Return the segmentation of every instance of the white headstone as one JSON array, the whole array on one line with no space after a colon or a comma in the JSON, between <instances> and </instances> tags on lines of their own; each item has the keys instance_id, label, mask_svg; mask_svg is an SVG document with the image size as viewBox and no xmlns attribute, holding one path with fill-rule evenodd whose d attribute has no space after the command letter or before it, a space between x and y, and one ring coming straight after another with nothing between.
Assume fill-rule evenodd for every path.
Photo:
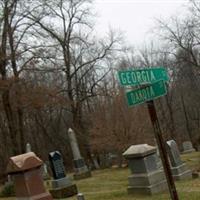
<instances>
[{"instance_id":1,"label":"white headstone","mask_svg":"<svg viewBox=\"0 0 200 200\"><path fill-rule=\"evenodd\" d=\"M68 134L69 138L72 151L74 159L77 160L82 158L80 153L78 145L74 131L70 128L68 130Z\"/></svg>"},{"instance_id":2,"label":"white headstone","mask_svg":"<svg viewBox=\"0 0 200 200\"><path fill-rule=\"evenodd\" d=\"M31 147L30 143L27 143L26 146L26 153L31 152Z\"/></svg>"},{"instance_id":3,"label":"white headstone","mask_svg":"<svg viewBox=\"0 0 200 200\"><path fill-rule=\"evenodd\" d=\"M77 196L77 200L85 200L84 195L82 193L78 193Z\"/></svg>"}]
</instances>

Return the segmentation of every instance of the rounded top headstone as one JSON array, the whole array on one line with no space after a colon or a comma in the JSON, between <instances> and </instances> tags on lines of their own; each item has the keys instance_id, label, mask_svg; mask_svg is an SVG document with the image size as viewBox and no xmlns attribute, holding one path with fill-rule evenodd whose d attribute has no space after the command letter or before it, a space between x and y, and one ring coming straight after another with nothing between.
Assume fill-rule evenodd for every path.
<instances>
[{"instance_id":1,"label":"rounded top headstone","mask_svg":"<svg viewBox=\"0 0 200 200\"><path fill-rule=\"evenodd\" d=\"M124 157L127 158L142 157L144 157L150 154L152 154L156 152L156 147L148 145L149 144L140 144L138 145L131 145L123 154Z\"/></svg>"},{"instance_id":2,"label":"rounded top headstone","mask_svg":"<svg viewBox=\"0 0 200 200\"><path fill-rule=\"evenodd\" d=\"M43 163L43 162L40 158L36 156L36 154L32 152L29 152L27 153L12 157L9 158L9 161L7 167L7 173L12 173L21 172L34 168L41 166Z\"/></svg>"},{"instance_id":3,"label":"rounded top headstone","mask_svg":"<svg viewBox=\"0 0 200 200\"><path fill-rule=\"evenodd\" d=\"M28 143L26 145L26 153L31 152L31 145L32 144Z\"/></svg>"},{"instance_id":4,"label":"rounded top headstone","mask_svg":"<svg viewBox=\"0 0 200 200\"><path fill-rule=\"evenodd\" d=\"M69 128L68 131L68 133L73 133L74 132L73 129Z\"/></svg>"}]
</instances>

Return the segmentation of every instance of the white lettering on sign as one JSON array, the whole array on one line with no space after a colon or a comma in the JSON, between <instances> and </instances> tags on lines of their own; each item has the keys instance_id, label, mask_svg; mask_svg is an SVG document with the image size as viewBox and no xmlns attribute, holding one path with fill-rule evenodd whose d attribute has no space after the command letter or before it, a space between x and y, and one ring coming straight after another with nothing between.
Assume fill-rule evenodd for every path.
<instances>
[{"instance_id":1,"label":"white lettering on sign","mask_svg":"<svg viewBox=\"0 0 200 200\"><path fill-rule=\"evenodd\" d=\"M122 84L127 84L138 83L142 83L155 82L156 80L155 76L153 72L154 71L148 70L142 70L140 71L130 71L122 72L120 73L120 77Z\"/></svg>"},{"instance_id":2,"label":"white lettering on sign","mask_svg":"<svg viewBox=\"0 0 200 200\"><path fill-rule=\"evenodd\" d=\"M147 87L139 90L133 93L131 93L131 100L133 103L138 102L144 101L149 99L155 96L155 93L152 86L148 87Z\"/></svg>"}]
</instances>

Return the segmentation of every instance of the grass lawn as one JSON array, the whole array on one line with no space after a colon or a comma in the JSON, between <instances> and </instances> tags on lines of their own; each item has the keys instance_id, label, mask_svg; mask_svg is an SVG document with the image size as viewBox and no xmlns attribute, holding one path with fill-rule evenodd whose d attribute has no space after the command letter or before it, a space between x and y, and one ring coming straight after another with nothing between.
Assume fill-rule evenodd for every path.
<instances>
[{"instance_id":1,"label":"grass lawn","mask_svg":"<svg viewBox=\"0 0 200 200\"><path fill-rule=\"evenodd\" d=\"M128 185L128 181L127 178L130 172L128 168L124 169L110 169L95 171L93 173L93 177L85 180L76 181L79 191L84 194L86 200L165 200L170 199L168 192L163 193L154 195L150 197L149 196L133 195L128 195L126 189ZM180 200L200 200L200 179L192 179L190 180L180 181L176 182L176 185ZM192 170L200 168L200 152L193 152L195 153L185 154L181 156L182 158ZM77 198L69 198L70 200L74 200Z\"/></svg>"},{"instance_id":2,"label":"grass lawn","mask_svg":"<svg viewBox=\"0 0 200 200\"><path fill-rule=\"evenodd\" d=\"M85 200L166 200L170 199L169 195L167 191L161 194L157 194L152 196L132 195L128 195L126 190L128 183L127 178L130 172L128 168L123 169L112 169L98 170L93 172L91 178L75 181L78 187L79 192L83 193L85 197ZM200 200L200 178L194 179L176 182L176 185L180 200ZM196 153L186 154L182 155L182 159L186 162L191 169L200 169L200 152L194 152ZM0 200L14 200L14 198L1 198ZM68 200L75 200L77 197L72 197Z\"/></svg>"}]
</instances>

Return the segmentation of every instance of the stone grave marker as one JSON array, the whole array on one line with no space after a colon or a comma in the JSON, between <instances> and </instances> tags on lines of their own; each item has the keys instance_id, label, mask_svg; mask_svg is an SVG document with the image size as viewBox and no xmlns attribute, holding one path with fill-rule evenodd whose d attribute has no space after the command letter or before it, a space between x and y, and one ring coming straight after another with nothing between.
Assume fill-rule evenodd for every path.
<instances>
[{"instance_id":1,"label":"stone grave marker","mask_svg":"<svg viewBox=\"0 0 200 200\"><path fill-rule=\"evenodd\" d=\"M171 167L172 173L173 176L175 180L181 180L187 178L191 178L192 176L191 170L187 169L187 167L185 163L181 160L180 153L177 145L175 141L173 140L171 140L166 142L167 146L167 150L170 160Z\"/></svg>"},{"instance_id":2,"label":"stone grave marker","mask_svg":"<svg viewBox=\"0 0 200 200\"><path fill-rule=\"evenodd\" d=\"M168 189L167 184L163 170L157 166L157 162L155 154L156 154L156 148L147 144L140 144L138 145L133 145L128 148L123 154L123 155L128 161L129 167L131 171L131 175L128 177L129 183L128 189L128 193L133 194L146 194L150 195L156 193L166 190Z\"/></svg>"},{"instance_id":3,"label":"stone grave marker","mask_svg":"<svg viewBox=\"0 0 200 200\"><path fill-rule=\"evenodd\" d=\"M26 145L26 153L33 151L31 149L31 145L32 144L28 143Z\"/></svg>"},{"instance_id":4,"label":"stone grave marker","mask_svg":"<svg viewBox=\"0 0 200 200\"><path fill-rule=\"evenodd\" d=\"M94 154L91 155L93 163L95 167L95 169L100 169L99 163L98 163L97 159Z\"/></svg>"},{"instance_id":5,"label":"stone grave marker","mask_svg":"<svg viewBox=\"0 0 200 200\"><path fill-rule=\"evenodd\" d=\"M177 145L175 141L174 140L170 140L168 141L167 142L167 147L170 160L172 167L175 167L181 165L183 162L181 159L179 150Z\"/></svg>"},{"instance_id":6,"label":"stone grave marker","mask_svg":"<svg viewBox=\"0 0 200 200\"><path fill-rule=\"evenodd\" d=\"M47 200L52 200L52 196L47 192L44 186L43 180L42 178L41 167L43 163L43 161L38 158L33 152L28 152L30 153L27 153L16 156L10 158L9 161L7 168L7 172L11 177L14 183L15 191L17 200L18 199L22 199Z\"/></svg>"},{"instance_id":7,"label":"stone grave marker","mask_svg":"<svg viewBox=\"0 0 200 200\"><path fill-rule=\"evenodd\" d=\"M192 144L191 141L185 141L185 143L184 141L182 145L183 147L183 152L181 153L190 153L195 151L195 149L194 149Z\"/></svg>"},{"instance_id":8,"label":"stone grave marker","mask_svg":"<svg viewBox=\"0 0 200 200\"><path fill-rule=\"evenodd\" d=\"M63 162L62 156L60 152L59 151L56 151L49 153L49 161L50 165L53 175L53 180L50 180L51 184L47 184L50 185L51 185L51 189L49 190L53 197L54 198L66 198L77 194L77 188L75 184L73 184L71 179L67 176L66 177L65 168Z\"/></svg>"},{"instance_id":9,"label":"stone grave marker","mask_svg":"<svg viewBox=\"0 0 200 200\"><path fill-rule=\"evenodd\" d=\"M50 178L50 176L48 172L48 167L46 163L44 161L43 168L43 174L42 172L43 176L44 181L45 180L49 180Z\"/></svg>"},{"instance_id":10,"label":"stone grave marker","mask_svg":"<svg viewBox=\"0 0 200 200\"><path fill-rule=\"evenodd\" d=\"M77 196L77 200L85 200L84 195L82 193L78 193Z\"/></svg>"},{"instance_id":11,"label":"stone grave marker","mask_svg":"<svg viewBox=\"0 0 200 200\"><path fill-rule=\"evenodd\" d=\"M59 151L55 151L50 153L49 154L49 160L53 175L53 178L56 179L60 179L65 177L66 176L65 173L65 169L63 164L63 160L61 155Z\"/></svg>"},{"instance_id":12,"label":"stone grave marker","mask_svg":"<svg viewBox=\"0 0 200 200\"><path fill-rule=\"evenodd\" d=\"M74 160L74 166L75 170L74 179L77 179L75 180L91 177L91 172L86 165L84 160L80 153L80 152L78 144L75 133L70 127L68 130L68 135L71 148Z\"/></svg>"}]
</instances>

